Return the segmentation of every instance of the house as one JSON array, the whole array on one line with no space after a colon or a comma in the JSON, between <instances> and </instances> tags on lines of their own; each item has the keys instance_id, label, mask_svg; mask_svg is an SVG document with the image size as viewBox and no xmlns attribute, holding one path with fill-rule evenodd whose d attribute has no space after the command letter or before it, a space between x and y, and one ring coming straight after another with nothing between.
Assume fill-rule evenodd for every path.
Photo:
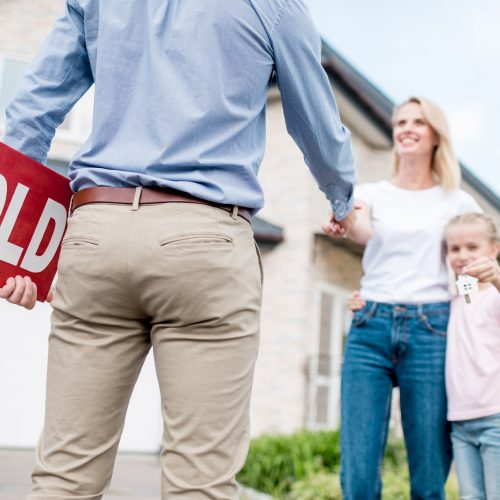
<instances>
[{"instance_id":1,"label":"house","mask_svg":"<svg viewBox=\"0 0 500 500\"><path fill-rule=\"evenodd\" d=\"M269 93L267 123L267 149L260 173L267 204L253 224L262 247L265 278L260 353L256 369L252 408L252 431L254 435L266 432L291 432L301 427L335 427L338 423L340 372L344 339L350 320L345 301L351 290L358 287L362 273L361 260L362 249L346 240L332 240L322 235L321 226L327 219L329 210L327 202L317 188L305 164L301 153L287 134L278 90L273 87ZM42 422L46 348L50 307L42 304L29 313L0 302L0 315L2 319L2 350L0 366L0 400L9 402L0 414L0 446L34 447ZM324 43L323 51L324 67L331 78L344 123L351 129L360 183L389 177L390 172L392 102L337 53ZM0 3L0 134L3 126L3 110L28 62L63 5L63 0L17 0ZM160 445L161 427L159 399L152 362L149 358L137 385L129 410L121 449L140 451L156 451ZM56 134L49 156L49 166L62 172L90 129L92 94L91 90L68 116ZM463 166L464 188L471 192L483 207L500 222L498 196L477 179L467 168Z\"/></svg>"},{"instance_id":2,"label":"house","mask_svg":"<svg viewBox=\"0 0 500 500\"><path fill-rule=\"evenodd\" d=\"M269 95L267 152L260 172L260 178L266 194L266 205L258 215L284 228L284 241L272 251L264 254L265 283L263 304L261 349L256 371L253 407L253 428L256 433L273 431L290 432L303 425L311 427L337 427L339 419L340 375L345 335L351 323L344 301L352 290L358 288L362 274L361 263L362 248L344 239L333 240L322 234L321 225L326 221L329 207L305 168L301 154L286 133L278 94L274 89ZM394 104L327 44L323 44L323 65L331 79L343 121L351 129L357 166L358 182L362 183L387 178L390 174L392 142L391 135L391 120ZM485 210L500 223L500 198L477 178L463 165L463 188L471 193Z\"/></svg>"}]
</instances>

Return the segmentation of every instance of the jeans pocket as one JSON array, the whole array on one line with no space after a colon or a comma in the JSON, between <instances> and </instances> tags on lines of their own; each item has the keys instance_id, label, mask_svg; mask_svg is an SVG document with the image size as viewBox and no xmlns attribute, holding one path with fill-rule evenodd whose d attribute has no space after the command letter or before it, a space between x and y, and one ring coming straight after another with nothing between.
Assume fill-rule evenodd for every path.
<instances>
[{"instance_id":1,"label":"jeans pocket","mask_svg":"<svg viewBox=\"0 0 500 500\"><path fill-rule=\"evenodd\" d=\"M367 303L361 309L354 311L351 323L351 327L359 327L363 325L371 316L372 315L372 311L370 307L369 308Z\"/></svg>"},{"instance_id":2,"label":"jeans pocket","mask_svg":"<svg viewBox=\"0 0 500 500\"><path fill-rule=\"evenodd\" d=\"M447 335L447 331L449 316L448 314L425 314L421 313L419 317L420 324L429 332L435 335L444 337Z\"/></svg>"}]
</instances>

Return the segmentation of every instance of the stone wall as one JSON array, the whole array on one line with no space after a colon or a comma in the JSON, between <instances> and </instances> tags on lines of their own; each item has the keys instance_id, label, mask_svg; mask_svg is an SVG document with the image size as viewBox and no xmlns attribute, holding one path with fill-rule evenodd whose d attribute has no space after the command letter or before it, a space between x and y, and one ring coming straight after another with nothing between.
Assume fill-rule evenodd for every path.
<instances>
[{"instance_id":1,"label":"stone wall","mask_svg":"<svg viewBox=\"0 0 500 500\"><path fill-rule=\"evenodd\" d=\"M333 245L320 237L322 224L328 219L329 204L316 186L299 150L286 131L281 104L277 91L272 91L269 101L267 125L267 149L259 176L265 192L266 205L259 216L284 228L285 241L264 254L265 285L264 290L260 355L257 363L252 408L252 434L275 431L291 433L306 422L307 365L313 346L314 289L321 283L330 283L347 291L358 287L361 274L360 257L348 249ZM64 0L3 0L0 4L0 57L9 56L28 61L32 58L56 17L64 8ZM351 128L359 182L370 182L390 176L390 150L372 148L363 139L363 133L349 123L349 116L344 116L345 123ZM79 144L68 140L59 140L57 135L51 155L56 158L69 159Z\"/></svg>"},{"instance_id":2,"label":"stone wall","mask_svg":"<svg viewBox=\"0 0 500 500\"><path fill-rule=\"evenodd\" d=\"M29 61L35 54L54 21L64 8L65 0L3 0L0 4L0 55L14 56Z\"/></svg>"}]
</instances>

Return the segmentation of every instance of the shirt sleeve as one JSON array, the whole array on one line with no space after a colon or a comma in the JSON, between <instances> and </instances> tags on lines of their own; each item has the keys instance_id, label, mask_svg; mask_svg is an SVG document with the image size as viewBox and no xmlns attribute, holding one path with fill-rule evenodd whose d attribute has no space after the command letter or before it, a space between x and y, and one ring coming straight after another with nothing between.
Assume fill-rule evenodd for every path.
<instances>
[{"instance_id":1,"label":"shirt sleeve","mask_svg":"<svg viewBox=\"0 0 500 500\"><path fill-rule=\"evenodd\" d=\"M321 40L314 26L307 8L303 0L285 0L271 34L278 88L281 94L285 118L288 131L303 153L306 162L319 187L330 201L335 218L340 221L347 216L353 206L353 187L355 179L355 173L350 132L341 122L337 106L329 80L321 64Z\"/></svg>"},{"instance_id":2,"label":"shirt sleeve","mask_svg":"<svg viewBox=\"0 0 500 500\"><path fill-rule=\"evenodd\" d=\"M19 90L6 109L6 127L4 139L5 143L41 163L45 163L56 128L60 125L73 106L93 83L93 79L85 43L83 13L76 0L67 0L64 13L57 21L27 73L23 77Z\"/></svg>"}]
</instances>

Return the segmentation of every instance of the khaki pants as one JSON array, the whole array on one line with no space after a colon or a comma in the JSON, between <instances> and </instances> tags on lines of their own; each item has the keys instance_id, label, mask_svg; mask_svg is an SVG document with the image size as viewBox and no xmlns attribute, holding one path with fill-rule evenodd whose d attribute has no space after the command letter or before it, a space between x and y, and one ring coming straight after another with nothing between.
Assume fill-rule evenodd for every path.
<instances>
[{"instance_id":1,"label":"khaki pants","mask_svg":"<svg viewBox=\"0 0 500 500\"><path fill-rule=\"evenodd\" d=\"M171 500L236 499L239 491L234 477L245 462L249 438L249 406L254 366L258 347L262 270L249 223L223 210L202 204L164 203L153 205L141 205L137 211L126 205L93 204L80 207L70 217L61 255L50 337L45 425L38 447L31 500L100 500L108 488L129 399L147 353L152 346L161 394L164 429L161 456L162 480L162 498Z\"/></svg>"}]
</instances>

